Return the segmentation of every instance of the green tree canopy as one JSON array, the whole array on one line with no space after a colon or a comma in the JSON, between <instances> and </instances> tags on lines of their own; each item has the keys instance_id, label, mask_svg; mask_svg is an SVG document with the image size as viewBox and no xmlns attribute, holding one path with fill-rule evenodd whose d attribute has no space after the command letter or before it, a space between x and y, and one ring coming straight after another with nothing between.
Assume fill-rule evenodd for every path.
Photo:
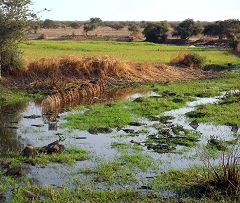
<instances>
[{"instance_id":1,"label":"green tree canopy","mask_svg":"<svg viewBox=\"0 0 240 203\"><path fill-rule=\"evenodd\" d=\"M23 39L25 33L30 26L31 22L37 17L29 8L31 4L31 0L0 0L0 70L5 71L10 70L8 69L19 67L20 63L20 53L18 47L19 42Z\"/></svg>"},{"instance_id":2,"label":"green tree canopy","mask_svg":"<svg viewBox=\"0 0 240 203\"><path fill-rule=\"evenodd\" d=\"M188 38L194 35L198 35L197 34L201 33L202 29L201 25L193 20L194 19L187 19L183 21L176 27L176 33L174 33L182 38L180 39L190 39Z\"/></svg>"},{"instance_id":3,"label":"green tree canopy","mask_svg":"<svg viewBox=\"0 0 240 203\"><path fill-rule=\"evenodd\" d=\"M158 42L162 41L162 42L166 41L168 34L170 25L165 21L164 21L160 23L149 23L145 28L143 32L146 38L146 41L154 42Z\"/></svg>"}]
</instances>

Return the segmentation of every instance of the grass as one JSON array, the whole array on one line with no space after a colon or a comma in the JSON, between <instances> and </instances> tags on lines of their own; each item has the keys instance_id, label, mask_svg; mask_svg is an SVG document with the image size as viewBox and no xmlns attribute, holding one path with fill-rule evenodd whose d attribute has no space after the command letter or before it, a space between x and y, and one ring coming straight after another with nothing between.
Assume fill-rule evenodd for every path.
<instances>
[{"instance_id":1,"label":"grass","mask_svg":"<svg viewBox=\"0 0 240 203\"><path fill-rule=\"evenodd\" d=\"M177 197L190 202L221 202L225 203L230 202L239 202L239 169L235 168L239 166L228 165L225 163L227 165L219 165L208 167L210 166L203 167L195 166L190 168L184 169L171 169L164 173L159 174L150 184L155 191L168 191L171 195L171 191L175 193Z\"/></svg>"},{"instance_id":2,"label":"grass","mask_svg":"<svg viewBox=\"0 0 240 203\"><path fill-rule=\"evenodd\" d=\"M223 99L219 104L209 104L202 106L198 107L197 111L191 112L187 115L192 117L195 116L196 120L200 122L209 122L217 124L231 124L240 125L240 116L238 110L239 108L240 110L240 102L236 99L239 99L239 95L235 97L231 97L231 99L227 98Z\"/></svg>"},{"instance_id":3,"label":"grass","mask_svg":"<svg viewBox=\"0 0 240 203\"><path fill-rule=\"evenodd\" d=\"M136 174L146 172L147 170L152 169L157 166L156 162L154 162L153 158L141 152L137 149L133 149L134 153L129 153L129 149L120 149L118 154L115 159L109 161L105 160L100 160L96 168L83 168L80 172L87 175L94 175L93 180L95 183L98 182L103 183L108 186L114 185L129 184L139 184L138 175Z\"/></svg>"},{"instance_id":4,"label":"grass","mask_svg":"<svg viewBox=\"0 0 240 203\"><path fill-rule=\"evenodd\" d=\"M194 80L175 82L171 82L163 84L159 84L155 83L156 84L149 85L149 88L158 93L161 94L165 92L169 92L169 91L177 94L178 95L192 96L196 96L200 95L205 97L216 96L220 95L222 91L227 91L231 90L240 89L240 82L239 84L240 77L240 73L236 71L237 72L231 72L224 75L218 78L212 79L198 80Z\"/></svg>"},{"instance_id":5,"label":"grass","mask_svg":"<svg viewBox=\"0 0 240 203\"><path fill-rule=\"evenodd\" d=\"M20 91L13 91L8 89L0 85L0 94L1 92L0 99L0 106L4 105L13 104L21 102L28 101L33 98L32 97L32 96L25 93L26 92Z\"/></svg>"},{"instance_id":6,"label":"grass","mask_svg":"<svg viewBox=\"0 0 240 203\"><path fill-rule=\"evenodd\" d=\"M26 61L30 61L45 57L54 57L66 55L107 55L115 57L119 59L135 62L153 62L168 63L180 53L187 50L187 51L199 54L201 56L206 58L207 64L214 64L225 65L229 63L236 64L240 65L240 59L229 51L225 49L201 48L197 48L185 46L167 45L161 44L157 44L146 42L124 42L102 41L55 41L40 40L38 41L29 41L21 45L24 52L24 57Z\"/></svg>"},{"instance_id":7,"label":"grass","mask_svg":"<svg viewBox=\"0 0 240 203\"><path fill-rule=\"evenodd\" d=\"M67 122L62 125L62 127L75 129L86 130L93 128L97 128L101 127L106 128L110 128L123 127L127 125L135 119L144 117L146 118L150 118L155 115L159 115L165 111L175 109L180 107L185 104L184 100L180 103L176 103L171 100L175 99L173 97L165 98L157 98L143 97L141 102L137 102L129 100L116 102L112 104L98 104L91 106L91 108L85 112L81 111L78 113L71 114L65 117Z\"/></svg>"},{"instance_id":8,"label":"grass","mask_svg":"<svg viewBox=\"0 0 240 203\"><path fill-rule=\"evenodd\" d=\"M131 115L126 109L122 103L116 103L111 105L99 104L93 105L90 109L84 113L82 113L72 114L66 117L67 123L62 124L62 127L74 128L75 129L87 130L91 128L102 127L108 127L112 128L117 127L122 127L126 125L130 122L132 121L132 119Z\"/></svg>"},{"instance_id":9,"label":"grass","mask_svg":"<svg viewBox=\"0 0 240 203\"><path fill-rule=\"evenodd\" d=\"M174 102L174 97L163 98L161 97L143 97L141 100L141 102L131 101L127 102L128 109L138 118L144 117L147 118L151 119L152 116L160 115L162 113L166 111L182 107L185 103L187 100L186 98L182 99L182 101L178 103Z\"/></svg>"},{"instance_id":10,"label":"grass","mask_svg":"<svg viewBox=\"0 0 240 203\"><path fill-rule=\"evenodd\" d=\"M91 128L102 127L116 128L117 127L124 127L135 119L144 117L149 119L166 111L178 108L184 106L187 101L192 101L195 96L207 97L220 95L222 91L226 91L234 89L240 89L240 85L239 81L240 77L240 72L230 72L222 77L213 79L173 82L162 84L157 83L144 85L143 88L154 91L162 95L172 94L175 96L151 97L145 97L132 101L133 100L120 101L110 104L96 104L90 107L90 109L84 112L80 106L79 112L66 116L66 123L62 124L62 127L86 130ZM232 107L228 107L233 110L225 113L228 118L234 117L236 121L240 118L239 117L234 109L239 106L239 102ZM218 119L222 119L221 118L218 113ZM231 111L234 111L232 115L231 115ZM224 117L224 111L223 113L223 119Z\"/></svg>"},{"instance_id":11,"label":"grass","mask_svg":"<svg viewBox=\"0 0 240 203\"><path fill-rule=\"evenodd\" d=\"M83 149L68 149L63 152L64 153L50 154L50 155L42 153L37 154L35 157L28 157L30 158L24 157L20 154L16 154L6 158L1 158L0 161L6 160L4 161L9 161L14 165L18 165L22 163L28 163L34 165L39 165L43 166L49 164L50 162L61 163L65 163L71 165L75 163L77 162L75 161L85 160L89 159L89 155L87 151Z\"/></svg>"}]
</instances>

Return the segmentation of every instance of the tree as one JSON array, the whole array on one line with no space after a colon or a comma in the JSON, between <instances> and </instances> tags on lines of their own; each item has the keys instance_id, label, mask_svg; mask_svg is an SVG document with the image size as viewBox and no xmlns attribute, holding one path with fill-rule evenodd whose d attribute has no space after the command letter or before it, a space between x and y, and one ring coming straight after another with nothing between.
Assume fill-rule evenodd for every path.
<instances>
[{"instance_id":1,"label":"tree","mask_svg":"<svg viewBox=\"0 0 240 203\"><path fill-rule=\"evenodd\" d=\"M97 25L95 24L87 23L85 24L84 25L84 30L86 34L87 37L89 31L92 31L97 28Z\"/></svg>"},{"instance_id":2,"label":"tree","mask_svg":"<svg viewBox=\"0 0 240 203\"><path fill-rule=\"evenodd\" d=\"M89 33L87 32L92 31L102 24L102 20L99 18L90 18L89 22L85 23L84 26L84 30L86 34L87 36L88 34Z\"/></svg>"},{"instance_id":3,"label":"tree","mask_svg":"<svg viewBox=\"0 0 240 203\"><path fill-rule=\"evenodd\" d=\"M128 30L133 34L137 34L140 30L139 27L135 24L131 24L128 26Z\"/></svg>"},{"instance_id":4,"label":"tree","mask_svg":"<svg viewBox=\"0 0 240 203\"><path fill-rule=\"evenodd\" d=\"M176 35L181 36L179 37L182 37L180 38L185 40L194 35L196 35L200 33L201 33L202 28L201 27L199 23L197 23L192 19L187 19L183 21L176 27Z\"/></svg>"},{"instance_id":5,"label":"tree","mask_svg":"<svg viewBox=\"0 0 240 203\"><path fill-rule=\"evenodd\" d=\"M42 24L43 28L49 29L52 28L56 28L56 25L54 21L49 19L45 19L47 20L44 20L43 25Z\"/></svg>"},{"instance_id":6,"label":"tree","mask_svg":"<svg viewBox=\"0 0 240 203\"><path fill-rule=\"evenodd\" d=\"M237 39L239 34L240 34L240 21L238 20L232 19L228 19L230 20L221 21L217 21L211 24L206 25L203 32L204 35L214 36L218 36L219 38L220 39L227 38L230 40L235 40Z\"/></svg>"},{"instance_id":7,"label":"tree","mask_svg":"<svg viewBox=\"0 0 240 203\"><path fill-rule=\"evenodd\" d=\"M167 38L169 30L169 25L165 20L164 22L158 23L149 23L144 30L143 33L146 39L146 41L153 42L158 42L162 41L163 42L167 40Z\"/></svg>"},{"instance_id":8,"label":"tree","mask_svg":"<svg viewBox=\"0 0 240 203\"><path fill-rule=\"evenodd\" d=\"M224 27L224 33L227 38L227 39L232 40L237 40L238 38L239 33L240 35L240 21L237 19L229 19L224 21L222 22L224 23L222 23Z\"/></svg>"},{"instance_id":9,"label":"tree","mask_svg":"<svg viewBox=\"0 0 240 203\"><path fill-rule=\"evenodd\" d=\"M99 18L97 17L93 18L90 18L90 24L95 24L99 26L103 21Z\"/></svg>"},{"instance_id":10,"label":"tree","mask_svg":"<svg viewBox=\"0 0 240 203\"><path fill-rule=\"evenodd\" d=\"M222 22L214 22L216 23L212 23L205 26L203 32L204 35L213 36L213 37L216 36L220 38L218 39L222 39L224 36L224 25L223 27Z\"/></svg>"},{"instance_id":11,"label":"tree","mask_svg":"<svg viewBox=\"0 0 240 203\"><path fill-rule=\"evenodd\" d=\"M74 29L78 29L82 26L77 22L72 22L71 24L70 22L70 27Z\"/></svg>"},{"instance_id":12,"label":"tree","mask_svg":"<svg viewBox=\"0 0 240 203\"><path fill-rule=\"evenodd\" d=\"M124 25L121 23L108 23L107 26L111 28L116 30L120 30L124 28Z\"/></svg>"},{"instance_id":13,"label":"tree","mask_svg":"<svg viewBox=\"0 0 240 203\"><path fill-rule=\"evenodd\" d=\"M1 71L6 71L13 68L19 68L21 64L21 54L19 50L19 42L23 39L24 35L29 28L30 30L30 25L33 20L37 16L29 9L30 3L31 5L31 0L0 0L0 78L1 76Z\"/></svg>"}]
</instances>

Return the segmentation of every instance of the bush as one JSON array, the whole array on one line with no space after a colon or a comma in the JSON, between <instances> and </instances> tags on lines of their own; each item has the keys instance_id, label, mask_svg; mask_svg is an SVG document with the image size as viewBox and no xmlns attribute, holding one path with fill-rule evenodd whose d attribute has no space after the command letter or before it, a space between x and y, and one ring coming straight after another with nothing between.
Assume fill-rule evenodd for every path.
<instances>
[{"instance_id":1,"label":"bush","mask_svg":"<svg viewBox=\"0 0 240 203\"><path fill-rule=\"evenodd\" d=\"M131 24L128 26L128 30L133 33L138 33L139 31L139 27L135 24Z\"/></svg>"},{"instance_id":2,"label":"bush","mask_svg":"<svg viewBox=\"0 0 240 203\"><path fill-rule=\"evenodd\" d=\"M230 47L235 51L239 53L240 53L240 40L234 40L230 42Z\"/></svg>"},{"instance_id":3,"label":"bush","mask_svg":"<svg viewBox=\"0 0 240 203\"><path fill-rule=\"evenodd\" d=\"M23 61L21 57L21 53L18 48L15 44L10 44L9 42L8 47L5 47L4 51L1 52L1 62L2 70L3 72L10 71L14 69L18 69L23 65Z\"/></svg>"},{"instance_id":4,"label":"bush","mask_svg":"<svg viewBox=\"0 0 240 203\"><path fill-rule=\"evenodd\" d=\"M40 40L42 40L47 39L47 35L46 34L42 34L37 38Z\"/></svg>"},{"instance_id":5,"label":"bush","mask_svg":"<svg viewBox=\"0 0 240 203\"><path fill-rule=\"evenodd\" d=\"M76 29L78 29L82 26L77 22L72 22L70 25L71 28Z\"/></svg>"},{"instance_id":6,"label":"bush","mask_svg":"<svg viewBox=\"0 0 240 203\"><path fill-rule=\"evenodd\" d=\"M186 67L198 68L202 68L204 66L205 60L205 59L197 54L193 53L187 53L189 54L184 53L179 55L171 62L172 64Z\"/></svg>"},{"instance_id":7,"label":"bush","mask_svg":"<svg viewBox=\"0 0 240 203\"><path fill-rule=\"evenodd\" d=\"M169 26L167 22L163 22L159 24L154 24L152 23L147 25L143 32L144 36L146 37L146 41L153 42L162 42L166 41L169 29Z\"/></svg>"},{"instance_id":8,"label":"bush","mask_svg":"<svg viewBox=\"0 0 240 203\"><path fill-rule=\"evenodd\" d=\"M187 19L183 21L176 27L175 34L176 35L182 37L180 38L185 40L194 35L196 35L200 33L201 33L202 29L201 25L199 25L201 24L196 22L192 19Z\"/></svg>"},{"instance_id":9,"label":"bush","mask_svg":"<svg viewBox=\"0 0 240 203\"><path fill-rule=\"evenodd\" d=\"M21 52L19 50L19 42L24 39L25 33L31 29L31 24L35 19L35 15L30 8L29 8L31 4L31 0L12 0L10 1L0 1L0 59L0 80L1 78L1 73L15 68L19 68L22 64L21 56Z\"/></svg>"}]
</instances>

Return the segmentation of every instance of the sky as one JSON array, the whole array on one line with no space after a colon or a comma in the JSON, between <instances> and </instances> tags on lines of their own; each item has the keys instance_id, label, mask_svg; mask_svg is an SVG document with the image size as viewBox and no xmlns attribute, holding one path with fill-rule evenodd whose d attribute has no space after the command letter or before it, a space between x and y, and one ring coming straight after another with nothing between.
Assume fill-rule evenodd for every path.
<instances>
[{"instance_id":1,"label":"sky","mask_svg":"<svg viewBox=\"0 0 240 203\"><path fill-rule=\"evenodd\" d=\"M188 18L192 18L195 20L208 21L212 21L230 19L240 19L240 0L33 0L33 8L37 13L45 8L52 10L49 12L42 12L38 15L41 19L64 20L81 20L79 21L87 20L92 17L99 17L103 20L122 21L126 20L131 21L160 21L164 20L175 21L180 21Z\"/></svg>"}]
</instances>

